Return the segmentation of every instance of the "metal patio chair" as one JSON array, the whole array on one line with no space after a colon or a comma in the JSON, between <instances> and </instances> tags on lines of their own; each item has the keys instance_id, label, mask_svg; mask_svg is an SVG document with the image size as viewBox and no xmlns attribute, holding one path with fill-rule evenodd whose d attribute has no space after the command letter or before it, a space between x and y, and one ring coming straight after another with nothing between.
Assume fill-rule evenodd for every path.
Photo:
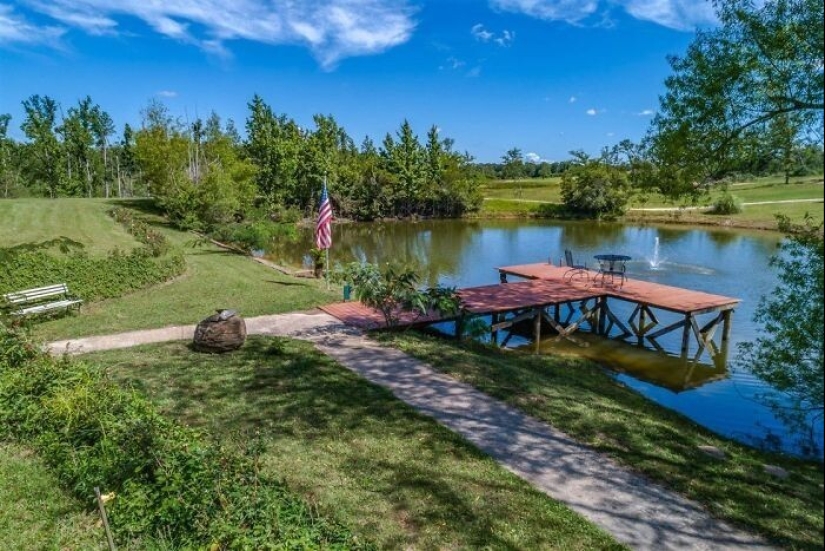
<instances>
[{"instance_id":1,"label":"metal patio chair","mask_svg":"<svg viewBox=\"0 0 825 551\"><path fill-rule=\"evenodd\" d=\"M584 277L585 280L589 280L590 275L586 264L575 264L572 251L565 249L565 263L568 270L563 275L563 280L570 281L577 277L580 278Z\"/></svg>"}]
</instances>

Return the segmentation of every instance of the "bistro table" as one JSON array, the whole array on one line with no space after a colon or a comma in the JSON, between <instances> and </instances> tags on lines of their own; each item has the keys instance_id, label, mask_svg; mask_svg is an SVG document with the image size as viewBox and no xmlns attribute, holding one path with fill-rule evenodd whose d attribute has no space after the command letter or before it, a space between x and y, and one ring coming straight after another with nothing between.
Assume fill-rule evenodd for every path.
<instances>
[{"instance_id":1,"label":"bistro table","mask_svg":"<svg viewBox=\"0 0 825 551\"><path fill-rule=\"evenodd\" d=\"M601 283L606 285L606 278L610 276L610 283L614 284L617 275L620 280L620 284L623 284L626 279L626 262L632 259L630 256L618 254L598 254L593 257L599 262L599 269L597 274L594 279L601 278Z\"/></svg>"}]
</instances>

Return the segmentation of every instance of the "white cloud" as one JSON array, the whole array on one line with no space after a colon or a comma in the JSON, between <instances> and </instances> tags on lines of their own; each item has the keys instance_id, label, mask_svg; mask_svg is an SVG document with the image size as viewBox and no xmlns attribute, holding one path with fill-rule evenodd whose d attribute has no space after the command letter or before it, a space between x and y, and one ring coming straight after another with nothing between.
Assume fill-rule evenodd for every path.
<instances>
[{"instance_id":1,"label":"white cloud","mask_svg":"<svg viewBox=\"0 0 825 551\"><path fill-rule=\"evenodd\" d=\"M479 23L475 25L471 28L471 34L478 40L482 42L489 42L495 35L491 32L486 30L483 25Z\"/></svg>"},{"instance_id":2,"label":"white cloud","mask_svg":"<svg viewBox=\"0 0 825 551\"><path fill-rule=\"evenodd\" d=\"M650 21L663 26L679 30L692 30L697 26L717 22L712 2L708 1L684 0L623 0L622 3L626 11L635 18Z\"/></svg>"},{"instance_id":3,"label":"white cloud","mask_svg":"<svg viewBox=\"0 0 825 551\"><path fill-rule=\"evenodd\" d=\"M602 25L606 21L613 21L606 15L612 7L618 5L633 17L677 30L692 30L698 25L711 24L717 22L712 2L699 0L526 0L489 0L491 6L500 10L525 14L536 18L553 21L565 21L573 24L578 23L592 16L602 9Z\"/></svg>"},{"instance_id":4,"label":"white cloud","mask_svg":"<svg viewBox=\"0 0 825 551\"><path fill-rule=\"evenodd\" d=\"M475 78L480 76L481 72L481 68L480 66L476 66L468 71L466 75L467 77L471 78Z\"/></svg>"},{"instance_id":5,"label":"white cloud","mask_svg":"<svg viewBox=\"0 0 825 551\"><path fill-rule=\"evenodd\" d=\"M586 111L586 113L587 115L592 116L596 116L598 113L597 109L591 108Z\"/></svg>"},{"instance_id":6,"label":"white cloud","mask_svg":"<svg viewBox=\"0 0 825 551\"><path fill-rule=\"evenodd\" d=\"M415 10L408 0L307 0L300 2L293 0L271 0L267 2L252 0L171 0L159 1L137 0L52 0L48 3L41 0L28 0L28 8L90 34L117 34L119 29L118 18L133 17L141 20L159 34L186 43L193 44L209 52L228 55L226 43L233 40L246 40L268 44L302 44L310 50L324 68L331 69L343 58L380 53L409 40L416 26L413 18Z\"/></svg>"},{"instance_id":7,"label":"white cloud","mask_svg":"<svg viewBox=\"0 0 825 551\"><path fill-rule=\"evenodd\" d=\"M39 27L30 23L22 15L16 14L11 6L0 4L0 45L22 44L29 45L36 45L43 44L56 47L61 36L66 32L64 28L52 26Z\"/></svg>"},{"instance_id":8,"label":"white cloud","mask_svg":"<svg viewBox=\"0 0 825 551\"><path fill-rule=\"evenodd\" d=\"M178 92L171 90L161 90L156 93L157 97L170 98L174 98L178 96Z\"/></svg>"},{"instance_id":9,"label":"white cloud","mask_svg":"<svg viewBox=\"0 0 825 551\"><path fill-rule=\"evenodd\" d=\"M490 0L490 4L495 8L505 11L521 13L540 19L551 20L560 20L575 23L584 19L593 14L598 9L598 1L594 0Z\"/></svg>"},{"instance_id":10,"label":"white cloud","mask_svg":"<svg viewBox=\"0 0 825 551\"><path fill-rule=\"evenodd\" d=\"M500 35L499 35L486 29L483 24L480 23L473 26L470 32L478 41L485 43L492 42L500 46L505 47L510 46L515 39L515 32L504 29Z\"/></svg>"},{"instance_id":11,"label":"white cloud","mask_svg":"<svg viewBox=\"0 0 825 551\"><path fill-rule=\"evenodd\" d=\"M549 160L544 158L538 154L534 152L529 152L524 155L524 160L528 163L538 164L544 162L550 162Z\"/></svg>"},{"instance_id":12,"label":"white cloud","mask_svg":"<svg viewBox=\"0 0 825 551\"><path fill-rule=\"evenodd\" d=\"M577 101L577 97L575 96L571 96L568 101L568 103L575 103Z\"/></svg>"},{"instance_id":13,"label":"white cloud","mask_svg":"<svg viewBox=\"0 0 825 551\"><path fill-rule=\"evenodd\" d=\"M510 46L515 39L515 32L506 30L502 31L502 35L494 40L499 46L506 47Z\"/></svg>"},{"instance_id":14,"label":"white cloud","mask_svg":"<svg viewBox=\"0 0 825 551\"><path fill-rule=\"evenodd\" d=\"M641 111L636 113L637 116L641 116L645 117L654 115L655 111L651 109L645 109Z\"/></svg>"}]
</instances>

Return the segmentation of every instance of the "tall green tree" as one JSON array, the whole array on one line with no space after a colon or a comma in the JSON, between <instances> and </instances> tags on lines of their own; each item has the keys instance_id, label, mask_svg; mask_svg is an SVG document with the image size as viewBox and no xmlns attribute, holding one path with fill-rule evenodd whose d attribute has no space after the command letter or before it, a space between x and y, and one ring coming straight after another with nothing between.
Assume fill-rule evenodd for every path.
<instances>
[{"instance_id":1,"label":"tall green tree","mask_svg":"<svg viewBox=\"0 0 825 551\"><path fill-rule=\"evenodd\" d=\"M65 154L67 180L70 184L72 194L84 193L88 197L94 197L96 189L101 180L102 165L95 149L95 135L94 131L96 110L100 110L87 95L78 102L77 106L71 107L57 130L62 137Z\"/></svg>"},{"instance_id":2,"label":"tall green tree","mask_svg":"<svg viewBox=\"0 0 825 551\"><path fill-rule=\"evenodd\" d=\"M183 128L169 115L168 108L162 103L153 99L142 112L142 126L135 134L134 152L136 164L144 184L151 195L157 198L160 205L167 210L178 223L186 226L195 224L196 220L193 213L197 211L198 206L191 180L187 172L189 157L189 142Z\"/></svg>"},{"instance_id":3,"label":"tall green tree","mask_svg":"<svg viewBox=\"0 0 825 551\"><path fill-rule=\"evenodd\" d=\"M506 152L502 159L501 177L505 179L516 179L524 177L526 168L522 151L518 148L512 148Z\"/></svg>"},{"instance_id":4,"label":"tall green tree","mask_svg":"<svg viewBox=\"0 0 825 551\"><path fill-rule=\"evenodd\" d=\"M198 204L198 213L199 221L208 226L227 223L241 217L251 209L255 195L255 166L241 155L231 126L225 128L222 124L219 116L213 112L204 125L199 147L199 180L194 182Z\"/></svg>"},{"instance_id":5,"label":"tall green tree","mask_svg":"<svg viewBox=\"0 0 825 551\"><path fill-rule=\"evenodd\" d=\"M55 198L63 193L65 181L65 172L63 163L64 151L56 133L58 104L54 99L48 96L33 95L22 102L25 113L25 118L20 127L29 141L24 153L26 160L24 167L26 176L33 186L51 198Z\"/></svg>"},{"instance_id":6,"label":"tall green tree","mask_svg":"<svg viewBox=\"0 0 825 551\"><path fill-rule=\"evenodd\" d=\"M425 158L425 152L409 121L405 119L402 123L394 139L391 134L386 134L381 152L386 170L394 176L396 185L392 194L395 212L393 214L408 216L414 213L426 181L427 173Z\"/></svg>"},{"instance_id":7,"label":"tall green tree","mask_svg":"<svg viewBox=\"0 0 825 551\"><path fill-rule=\"evenodd\" d=\"M247 136L246 148L248 156L257 167L256 184L259 192L274 204L293 206L301 206L300 194L297 190L299 159L304 139L304 134L299 126L292 120L284 116L276 116L273 110L257 93L248 104L250 112L246 122Z\"/></svg>"},{"instance_id":8,"label":"tall green tree","mask_svg":"<svg viewBox=\"0 0 825 551\"><path fill-rule=\"evenodd\" d=\"M696 184L725 175L756 147L767 147L779 152L795 141L812 138L821 144L823 117L823 8L820 0L715 0L714 4L720 21L720 27L699 32L684 56L669 59L674 73L666 82L667 91L661 99L660 112L653 121L650 143L652 154L659 164L658 178L662 193L674 197L699 193ZM780 125L784 140L770 139Z\"/></svg>"}]
</instances>

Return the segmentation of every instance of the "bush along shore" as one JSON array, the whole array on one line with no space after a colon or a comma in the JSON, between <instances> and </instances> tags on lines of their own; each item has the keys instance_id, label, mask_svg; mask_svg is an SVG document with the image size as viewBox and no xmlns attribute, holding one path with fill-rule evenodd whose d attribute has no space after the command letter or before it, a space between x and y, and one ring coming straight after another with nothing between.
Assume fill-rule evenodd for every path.
<instances>
[{"instance_id":1,"label":"bush along shore","mask_svg":"<svg viewBox=\"0 0 825 551\"><path fill-rule=\"evenodd\" d=\"M259 472L255 437L250 437L244 450L231 449L209 439L205 434L165 419L146 398L111 381L100 367L64 358L59 360L46 354L23 333L0 325L0 440L15 441L35 449L63 485L84 503L91 503L96 486L106 495L109 518L116 541L130 548L145 548L162 543L165 548L248 549L374 549L372 544L361 541L343 526L320 516L274 477Z\"/></svg>"}]
</instances>

